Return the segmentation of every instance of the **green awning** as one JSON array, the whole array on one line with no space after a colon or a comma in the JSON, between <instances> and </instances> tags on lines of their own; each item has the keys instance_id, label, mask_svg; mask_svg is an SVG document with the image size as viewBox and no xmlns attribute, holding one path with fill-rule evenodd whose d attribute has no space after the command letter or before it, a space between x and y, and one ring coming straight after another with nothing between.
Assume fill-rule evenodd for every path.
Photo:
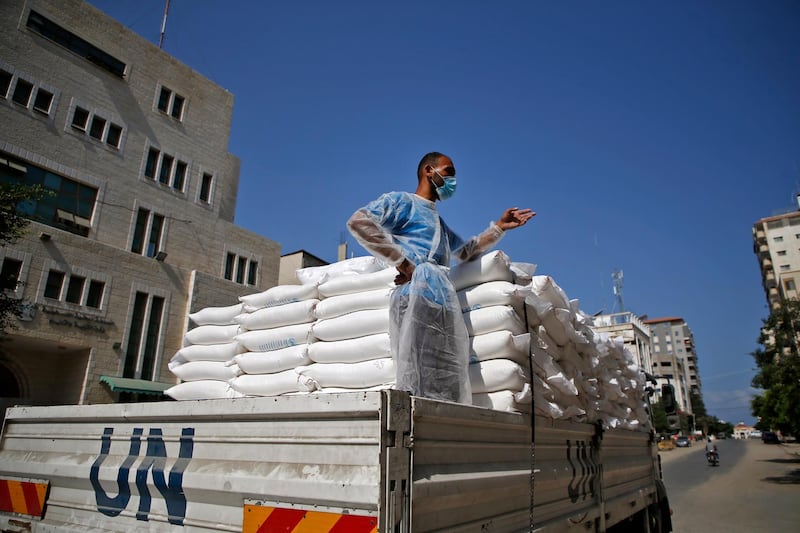
<instances>
[{"instance_id":1,"label":"green awning","mask_svg":"<svg viewBox=\"0 0 800 533\"><path fill-rule=\"evenodd\" d=\"M104 375L100 377L100 382L108 385L112 392L124 392L139 393L157 395L163 395L164 391L175 385L174 383L165 383L146 380L109 376Z\"/></svg>"}]
</instances>

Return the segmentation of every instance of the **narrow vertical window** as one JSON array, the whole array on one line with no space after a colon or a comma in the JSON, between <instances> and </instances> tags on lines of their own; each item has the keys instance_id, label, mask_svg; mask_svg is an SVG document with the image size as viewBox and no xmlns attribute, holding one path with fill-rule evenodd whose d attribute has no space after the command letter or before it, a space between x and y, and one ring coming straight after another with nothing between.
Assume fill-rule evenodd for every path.
<instances>
[{"instance_id":1,"label":"narrow vertical window","mask_svg":"<svg viewBox=\"0 0 800 533\"><path fill-rule=\"evenodd\" d=\"M13 77L12 74L0 68L0 98L7 98L11 83Z\"/></svg>"},{"instance_id":2,"label":"narrow vertical window","mask_svg":"<svg viewBox=\"0 0 800 533\"><path fill-rule=\"evenodd\" d=\"M60 271L50 270L46 281L44 295L46 298L59 300L61 296L61 293L65 276L65 273Z\"/></svg>"},{"instance_id":3,"label":"narrow vertical window","mask_svg":"<svg viewBox=\"0 0 800 533\"><path fill-rule=\"evenodd\" d=\"M171 112L172 117L177 118L175 119L181 120L185 99L181 96L175 93L173 101Z\"/></svg>"},{"instance_id":4,"label":"narrow vertical window","mask_svg":"<svg viewBox=\"0 0 800 533\"><path fill-rule=\"evenodd\" d=\"M33 89L33 85L28 81L18 78L12 98L14 102L24 107L28 107Z\"/></svg>"},{"instance_id":5,"label":"narrow vertical window","mask_svg":"<svg viewBox=\"0 0 800 533\"><path fill-rule=\"evenodd\" d=\"M249 263L247 284L252 286L256 285L257 279L258 262L251 260Z\"/></svg>"},{"instance_id":6,"label":"narrow vertical window","mask_svg":"<svg viewBox=\"0 0 800 533\"><path fill-rule=\"evenodd\" d=\"M154 257L157 252L161 250L160 243L161 245L162 234L164 219L163 215L153 214L151 223L150 234L148 241L146 255L149 257Z\"/></svg>"},{"instance_id":7,"label":"narrow vertical window","mask_svg":"<svg viewBox=\"0 0 800 533\"><path fill-rule=\"evenodd\" d=\"M247 259L243 257L239 257L237 262L236 277L236 282L241 284L245 283L244 282L245 271L247 263Z\"/></svg>"},{"instance_id":8,"label":"narrow vertical window","mask_svg":"<svg viewBox=\"0 0 800 533\"><path fill-rule=\"evenodd\" d=\"M138 254L142 254L144 243L144 238L149 217L150 211L143 208L139 208L134 228L131 251Z\"/></svg>"},{"instance_id":9,"label":"narrow vertical window","mask_svg":"<svg viewBox=\"0 0 800 533\"><path fill-rule=\"evenodd\" d=\"M129 326L129 334L126 351L126 355L123 373L123 377L128 378L135 378L138 364L139 353L142 340L142 335L144 327L145 315L147 305L148 295L142 292L137 292L135 296L133 308Z\"/></svg>"},{"instance_id":10,"label":"narrow vertical window","mask_svg":"<svg viewBox=\"0 0 800 533\"><path fill-rule=\"evenodd\" d=\"M159 182L163 184L168 184L171 171L172 171L172 165L174 160L172 156L164 154L161 161L161 167L159 177Z\"/></svg>"},{"instance_id":11,"label":"narrow vertical window","mask_svg":"<svg viewBox=\"0 0 800 533\"><path fill-rule=\"evenodd\" d=\"M204 173L201 180L199 197L200 201L206 203L210 203L212 180L213 179L212 174Z\"/></svg>"},{"instance_id":12,"label":"narrow vertical window","mask_svg":"<svg viewBox=\"0 0 800 533\"><path fill-rule=\"evenodd\" d=\"M178 160L175 166L175 171L172 185L175 190L182 191L184 187L186 174L187 170L187 163L183 161Z\"/></svg>"},{"instance_id":13,"label":"narrow vertical window","mask_svg":"<svg viewBox=\"0 0 800 533\"><path fill-rule=\"evenodd\" d=\"M165 87L161 87L159 94L157 105L157 109L165 113L169 110L168 109L170 99L171 91Z\"/></svg>"},{"instance_id":14,"label":"narrow vertical window","mask_svg":"<svg viewBox=\"0 0 800 533\"><path fill-rule=\"evenodd\" d=\"M224 271L224 278L228 280L233 280L233 271L236 257L235 254L229 252L226 256Z\"/></svg>"},{"instance_id":15,"label":"narrow vertical window","mask_svg":"<svg viewBox=\"0 0 800 533\"><path fill-rule=\"evenodd\" d=\"M87 278L81 276L71 275L68 282L65 300L70 303L80 304L86 279Z\"/></svg>"},{"instance_id":16,"label":"narrow vertical window","mask_svg":"<svg viewBox=\"0 0 800 533\"><path fill-rule=\"evenodd\" d=\"M164 297L152 296L150 304L150 310L147 323L144 348L142 354L142 360L141 379L154 380L154 364L156 357L158 342L160 335L160 328L164 305Z\"/></svg>"},{"instance_id":17,"label":"narrow vertical window","mask_svg":"<svg viewBox=\"0 0 800 533\"><path fill-rule=\"evenodd\" d=\"M150 148L148 152L144 173L147 178L155 179L156 173L156 169L160 153L156 148Z\"/></svg>"}]
</instances>

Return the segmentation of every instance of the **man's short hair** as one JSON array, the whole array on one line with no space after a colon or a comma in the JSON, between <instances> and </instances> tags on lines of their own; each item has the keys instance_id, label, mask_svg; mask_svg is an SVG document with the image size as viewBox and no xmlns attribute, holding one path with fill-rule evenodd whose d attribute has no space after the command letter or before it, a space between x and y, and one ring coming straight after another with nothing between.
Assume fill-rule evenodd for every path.
<instances>
[{"instance_id":1,"label":"man's short hair","mask_svg":"<svg viewBox=\"0 0 800 533\"><path fill-rule=\"evenodd\" d=\"M417 173L419 179L422 174L423 168L427 165L435 165L440 157L445 157L445 155L439 152L431 152L424 155L420 161L418 166Z\"/></svg>"}]
</instances>

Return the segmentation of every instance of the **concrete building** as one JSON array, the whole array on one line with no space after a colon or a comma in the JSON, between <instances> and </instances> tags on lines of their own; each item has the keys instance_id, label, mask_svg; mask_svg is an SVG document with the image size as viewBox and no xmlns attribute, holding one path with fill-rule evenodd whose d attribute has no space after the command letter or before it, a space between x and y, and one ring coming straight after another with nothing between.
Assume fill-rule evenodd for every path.
<instances>
[{"instance_id":1,"label":"concrete building","mask_svg":"<svg viewBox=\"0 0 800 533\"><path fill-rule=\"evenodd\" d=\"M32 220L25 238L0 250L4 279L11 279L4 289L24 303L10 341L0 345L0 395L4 403L52 404L103 403L160 397L161 390L178 381L168 372L167 361L181 347L188 313L205 307L235 303L240 295L264 290L279 283L280 245L234 225L240 161L228 151L233 95L81 0L5 0L0 8L0 181L41 185L55 194L18 207Z\"/></svg>"},{"instance_id":2,"label":"concrete building","mask_svg":"<svg viewBox=\"0 0 800 533\"><path fill-rule=\"evenodd\" d=\"M792 211L787 213L764 218L755 223L752 230L753 234L754 252L758 259L762 277L762 285L771 311L780 307L780 302L784 299L797 299L800 280L800 211Z\"/></svg>"},{"instance_id":3,"label":"concrete building","mask_svg":"<svg viewBox=\"0 0 800 533\"><path fill-rule=\"evenodd\" d=\"M630 312L612 313L593 317L594 323L593 329L599 332L604 332L614 337L621 336L625 345L636 358L639 367L647 372L653 372L653 362L651 348L651 335L649 327L638 317Z\"/></svg>"},{"instance_id":4,"label":"concrete building","mask_svg":"<svg viewBox=\"0 0 800 533\"><path fill-rule=\"evenodd\" d=\"M698 368L693 335L687 323L681 317L664 317L666 318L647 319L643 321L651 330L653 364L652 369L654 375L659 376L659 386L666 383L674 385L677 400L682 409L688 413L693 413L690 394L694 393L700 395L702 388Z\"/></svg>"},{"instance_id":5,"label":"concrete building","mask_svg":"<svg viewBox=\"0 0 800 533\"><path fill-rule=\"evenodd\" d=\"M299 250L292 253L282 255L280 259L280 266L279 285L294 285L300 283L296 274L297 270L308 267L324 266L330 263L304 250Z\"/></svg>"}]
</instances>

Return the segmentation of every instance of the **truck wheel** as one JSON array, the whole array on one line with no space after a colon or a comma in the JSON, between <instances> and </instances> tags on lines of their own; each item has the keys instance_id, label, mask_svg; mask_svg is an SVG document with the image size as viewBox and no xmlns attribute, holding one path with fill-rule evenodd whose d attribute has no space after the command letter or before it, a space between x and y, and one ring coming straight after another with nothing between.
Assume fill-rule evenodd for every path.
<instances>
[{"instance_id":1,"label":"truck wheel","mask_svg":"<svg viewBox=\"0 0 800 533\"><path fill-rule=\"evenodd\" d=\"M648 527L646 531L650 533L669 533L670 530L665 529L664 518L662 514L663 510L660 504L653 504L647 508L647 525Z\"/></svg>"}]
</instances>

